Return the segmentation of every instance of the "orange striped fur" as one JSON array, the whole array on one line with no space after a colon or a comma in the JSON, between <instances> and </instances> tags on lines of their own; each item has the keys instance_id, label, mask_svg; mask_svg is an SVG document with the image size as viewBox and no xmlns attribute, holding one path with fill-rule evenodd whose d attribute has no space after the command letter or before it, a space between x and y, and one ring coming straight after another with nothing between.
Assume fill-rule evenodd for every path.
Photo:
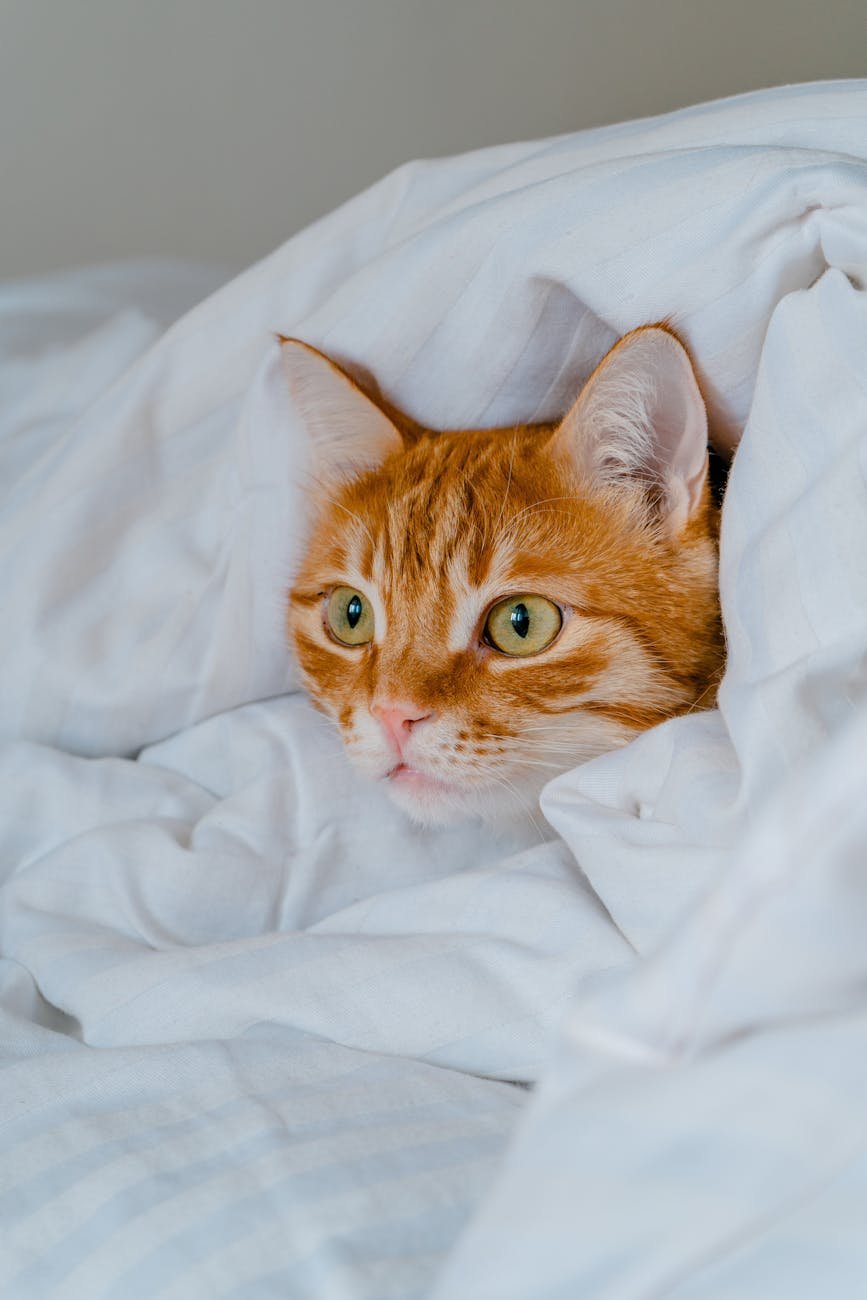
<instances>
[{"instance_id":1,"label":"orange striped fur","mask_svg":"<svg viewBox=\"0 0 867 1300\"><path fill-rule=\"evenodd\" d=\"M472 814L499 820L534 811L542 785L558 773L629 741L640 732L677 714L712 704L724 654L717 596L717 517L696 446L685 469L685 451L653 451L654 439L680 436L639 429L660 407L658 370L669 368L687 394L662 411L661 424L687 412L696 441L704 428L704 411L684 350L666 327L654 326L630 334L606 357L562 423L444 432L423 429L377 398L375 402L329 360L298 341L282 340L291 391L313 441L315 482L311 534L289 596L289 631L305 683L315 704L337 724L350 756L416 819L436 824ZM562 629L548 649L521 659L503 654L483 639L486 614L501 597L525 593L542 595L561 609ZM346 647L330 635L326 611L329 594L342 585L358 591L373 608L376 630L371 643Z\"/></svg>"}]
</instances>

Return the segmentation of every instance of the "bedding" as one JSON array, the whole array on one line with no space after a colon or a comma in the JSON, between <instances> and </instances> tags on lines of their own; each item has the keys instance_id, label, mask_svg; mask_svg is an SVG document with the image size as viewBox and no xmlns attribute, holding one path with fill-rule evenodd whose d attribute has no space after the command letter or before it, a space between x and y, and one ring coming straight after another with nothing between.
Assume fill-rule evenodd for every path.
<instances>
[{"instance_id":1,"label":"bedding","mask_svg":"<svg viewBox=\"0 0 867 1300\"><path fill-rule=\"evenodd\" d=\"M545 1300L856 1295L864 1287L867 1150L862 1100L867 1079L867 803L867 81L784 87L637 122L403 167L232 280L206 268L144 263L0 287L0 534L3 658L0 680L0 1296ZM717 710L681 717L554 781L543 795L546 831L417 830L347 766L337 738L299 692L283 634L284 595L303 532L307 447L281 380L275 332L295 335L372 374L397 405L437 428L553 418L618 334L665 317L693 351L720 446L737 449L723 512L721 586L729 659Z\"/></svg>"}]
</instances>

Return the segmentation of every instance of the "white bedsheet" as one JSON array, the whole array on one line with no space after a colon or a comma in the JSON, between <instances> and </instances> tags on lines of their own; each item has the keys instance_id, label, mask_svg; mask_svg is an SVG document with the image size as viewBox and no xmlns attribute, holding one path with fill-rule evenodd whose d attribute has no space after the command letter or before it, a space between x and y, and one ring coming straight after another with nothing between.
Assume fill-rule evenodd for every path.
<instances>
[{"instance_id":1,"label":"white bedsheet","mask_svg":"<svg viewBox=\"0 0 867 1300\"><path fill-rule=\"evenodd\" d=\"M656 119L400 169L164 328L166 321L211 286L205 271L139 267L0 289L0 607L3 617L0 704L0 1297L65 1296L518 1300L854 1297L865 1277L867 1018L867 325L867 83L838 83L761 93ZM335 737L294 687L282 630L283 594L304 525L305 444L281 386L273 332L293 333L373 371L394 401L436 427L553 416L619 332L669 316L696 355L720 439L739 446L724 513L721 580L730 658L718 710L677 720L553 783L543 799L551 837L497 838L477 827L420 833L350 771ZM535 1096L506 1082L542 1079Z\"/></svg>"}]
</instances>

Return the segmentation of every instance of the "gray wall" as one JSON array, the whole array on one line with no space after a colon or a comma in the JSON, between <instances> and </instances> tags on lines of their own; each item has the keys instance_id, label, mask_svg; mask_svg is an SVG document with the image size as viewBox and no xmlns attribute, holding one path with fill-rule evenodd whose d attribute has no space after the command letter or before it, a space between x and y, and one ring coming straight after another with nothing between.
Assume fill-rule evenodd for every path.
<instances>
[{"instance_id":1,"label":"gray wall","mask_svg":"<svg viewBox=\"0 0 867 1300\"><path fill-rule=\"evenodd\" d=\"M88 262L157 252L215 259L241 265L265 253L301 226L404 160L582 128L765 85L867 73L867 0L424 0L0 0L0 277Z\"/></svg>"}]
</instances>

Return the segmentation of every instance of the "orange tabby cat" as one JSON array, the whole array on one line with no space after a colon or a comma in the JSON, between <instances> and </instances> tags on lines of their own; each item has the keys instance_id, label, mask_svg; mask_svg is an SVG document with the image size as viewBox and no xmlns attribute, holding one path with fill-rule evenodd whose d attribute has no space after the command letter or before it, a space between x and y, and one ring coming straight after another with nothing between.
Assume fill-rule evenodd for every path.
<instances>
[{"instance_id":1,"label":"orange tabby cat","mask_svg":"<svg viewBox=\"0 0 867 1300\"><path fill-rule=\"evenodd\" d=\"M313 528L289 600L289 626L305 684L317 706L338 724L350 757L420 823L441 823L469 815L508 819L519 805L532 811L544 782L677 713L711 703L724 652L717 597L717 513L707 483L706 412L687 353L666 326L646 326L627 335L606 355L561 423L451 432L427 431L379 399L374 400L329 359L298 340L281 339L286 377L312 442L315 480Z\"/></svg>"}]
</instances>

